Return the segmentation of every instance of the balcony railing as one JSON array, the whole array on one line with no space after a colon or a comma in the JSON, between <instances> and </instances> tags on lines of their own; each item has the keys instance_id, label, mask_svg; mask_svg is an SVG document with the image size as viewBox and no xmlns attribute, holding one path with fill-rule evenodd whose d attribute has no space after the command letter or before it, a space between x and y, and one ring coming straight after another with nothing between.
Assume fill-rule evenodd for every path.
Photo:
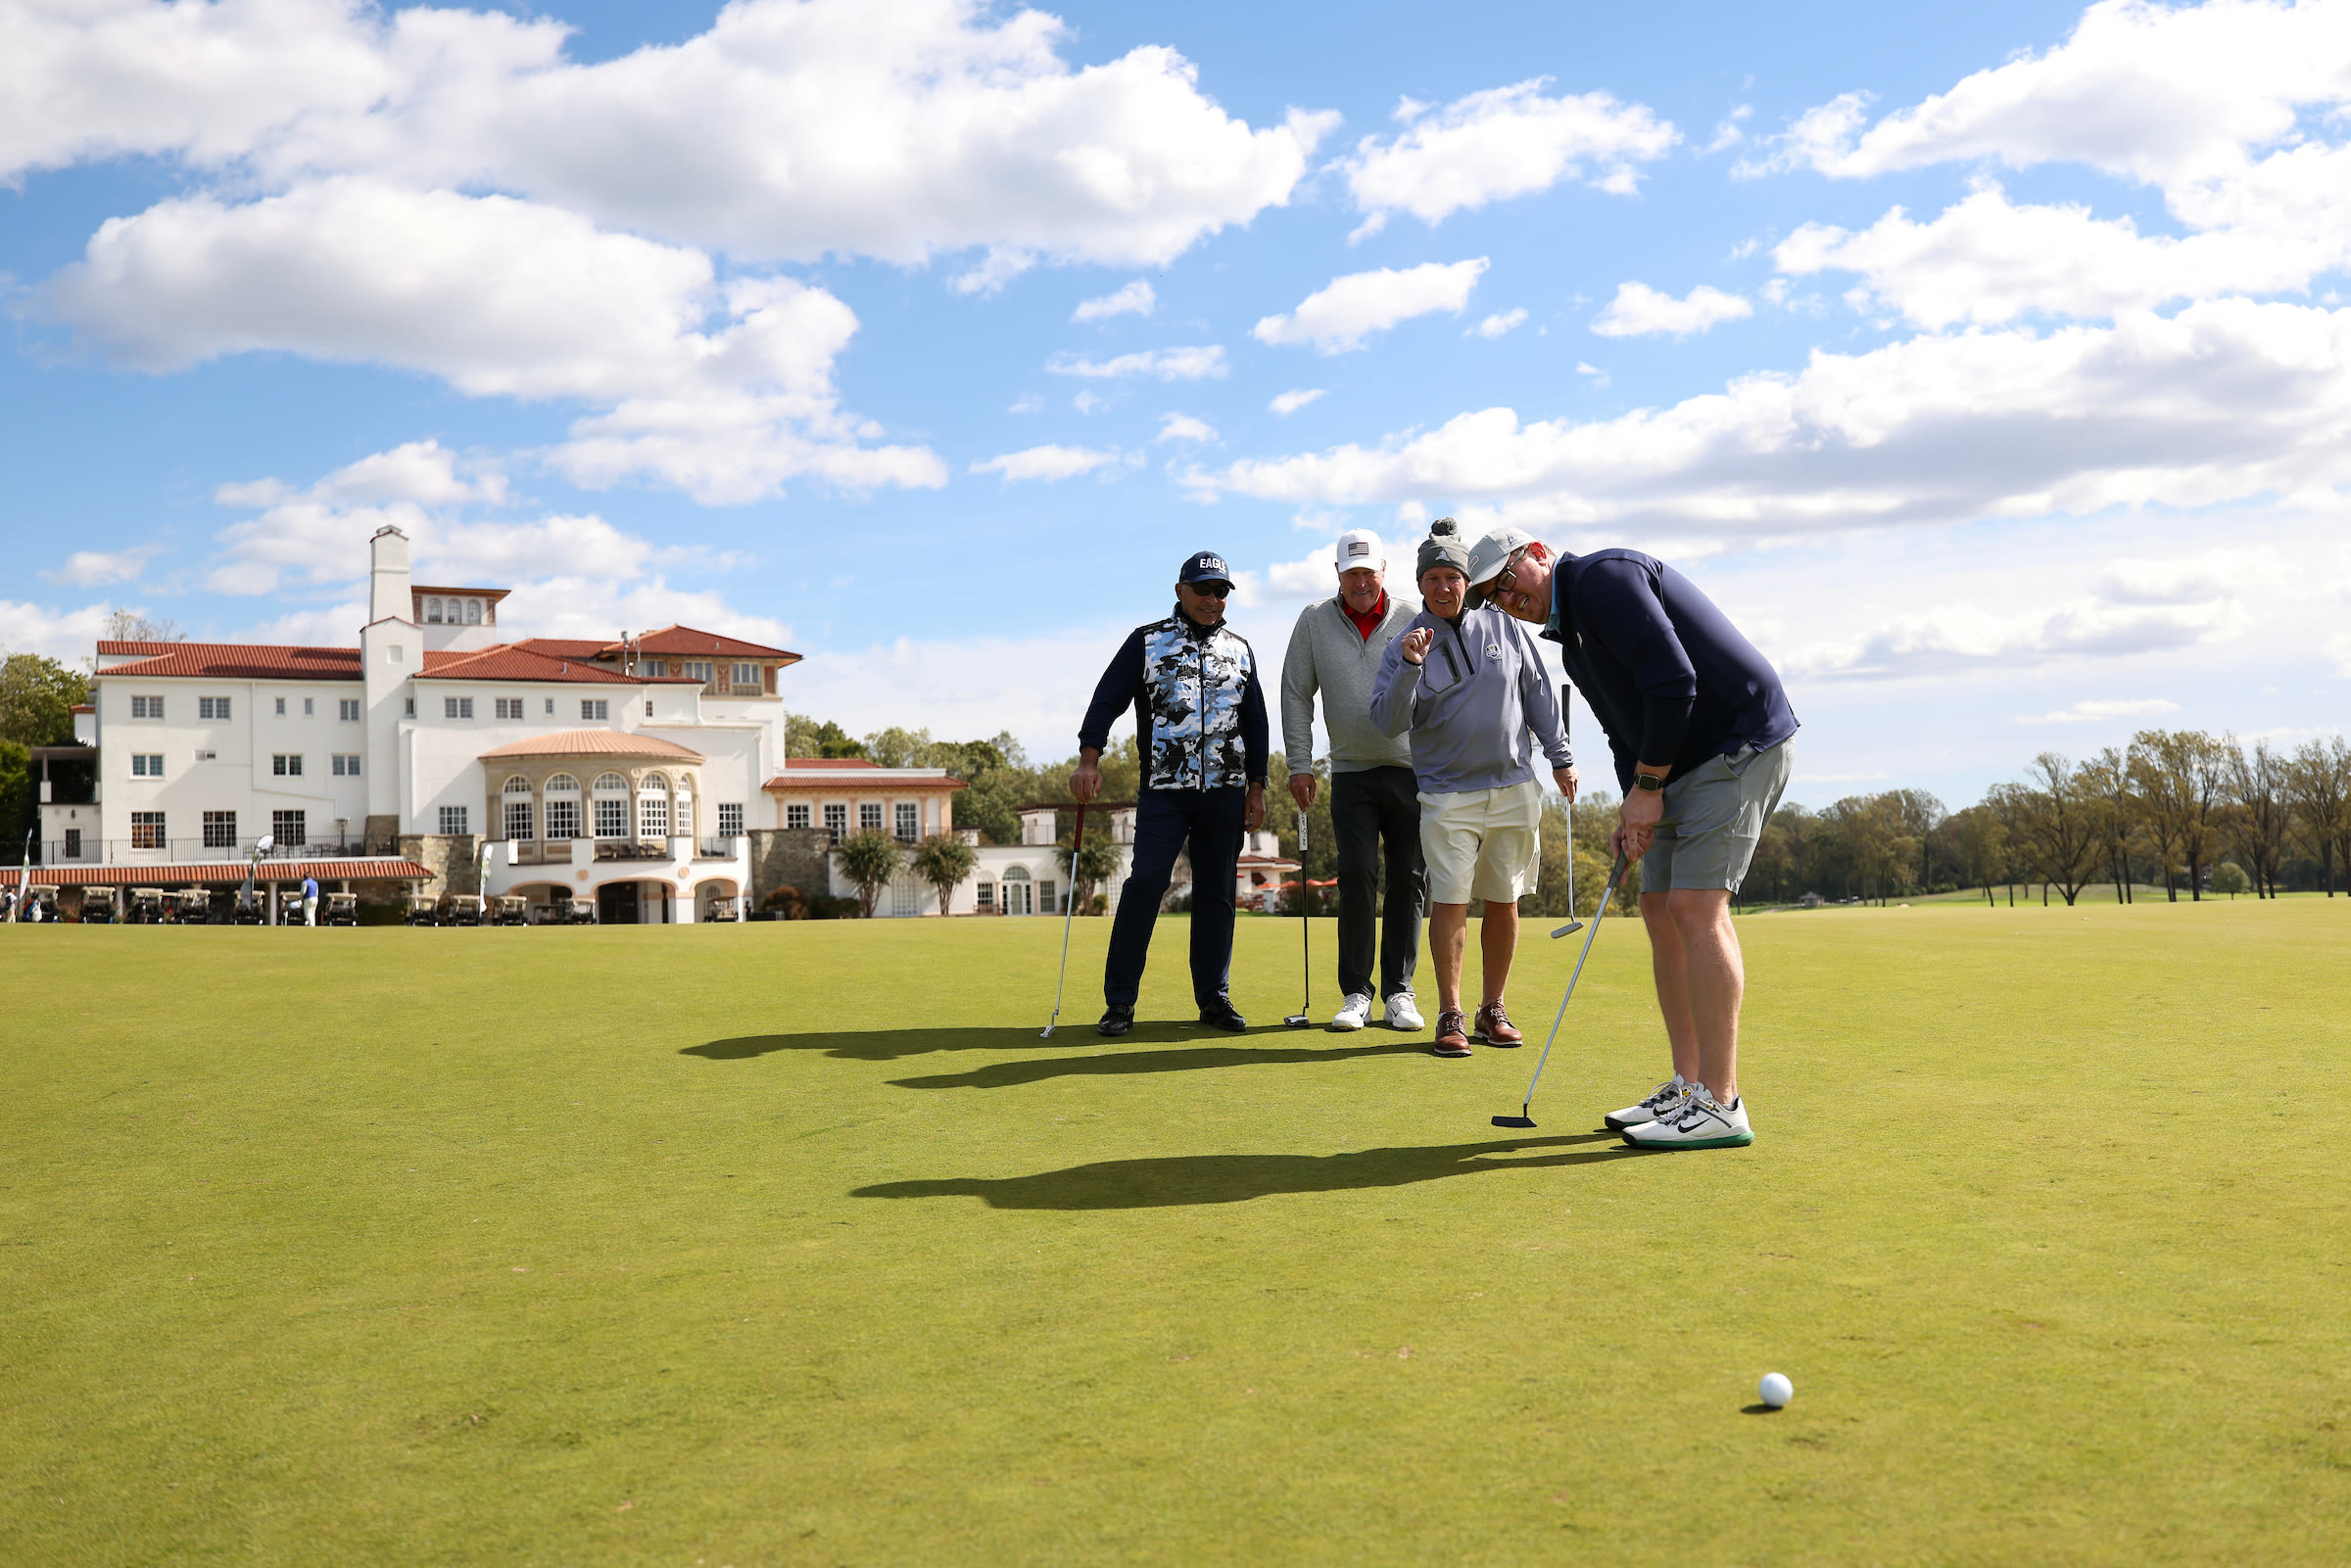
<instances>
[{"instance_id":1,"label":"balcony railing","mask_svg":"<svg viewBox=\"0 0 2351 1568\"><path fill-rule=\"evenodd\" d=\"M202 837L169 837L152 841L129 838L100 838L84 836L69 850L69 842L63 838L41 841L39 856L42 865L81 868L118 864L194 864L246 861L254 855L255 838L211 842ZM275 845L262 857L264 866L273 861L330 858L360 858L364 853L362 846L347 837L332 841ZM15 866L23 861L23 845L0 847L0 865Z\"/></svg>"}]
</instances>

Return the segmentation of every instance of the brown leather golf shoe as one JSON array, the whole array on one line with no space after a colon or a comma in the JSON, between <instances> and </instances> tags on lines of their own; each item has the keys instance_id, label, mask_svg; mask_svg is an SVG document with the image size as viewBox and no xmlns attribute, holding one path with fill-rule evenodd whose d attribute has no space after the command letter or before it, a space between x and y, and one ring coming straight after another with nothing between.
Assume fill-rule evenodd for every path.
<instances>
[{"instance_id":1,"label":"brown leather golf shoe","mask_svg":"<svg viewBox=\"0 0 2351 1568\"><path fill-rule=\"evenodd\" d=\"M1492 1046L1502 1048L1514 1048L1522 1044L1523 1036L1509 1020L1502 1002L1490 1002L1481 1006L1477 1013L1474 1029L1477 1038Z\"/></svg>"},{"instance_id":2,"label":"brown leather golf shoe","mask_svg":"<svg viewBox=\"0 0 2351 1568\"><path fill-rule=\"evenodd\" d=\"M1440 1010L1435 1038L1430 1053L1440 1057L1464 1058L1471 1055L1464 1027L1464 1015L1459 1010Z\"/></svg>"}]
</instances>

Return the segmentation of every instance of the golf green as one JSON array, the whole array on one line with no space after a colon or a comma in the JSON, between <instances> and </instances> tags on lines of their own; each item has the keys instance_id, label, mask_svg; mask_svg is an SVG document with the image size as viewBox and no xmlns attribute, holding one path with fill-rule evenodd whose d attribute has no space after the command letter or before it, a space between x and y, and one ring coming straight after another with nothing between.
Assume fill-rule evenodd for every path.
<instances>
[{"instance_id":1,"label":"golf green","mask_svg":"<svg viewBox=\"0 0 2351 1568\"><path fill-rule=\"evenodd\" d=\"M2343 1083L2351 900L1827 911L1743 919L1751 980L1743 1077L1758 1139L1748 1151L1644 1156L1594 1128L1662 1074L1642 933L1610 917L1534 1106L1537 1131L1508 1135L1575 945L1529 937L1511 993L1531 1048L1441 1062L1416 1037L1283 1030L1300 993L1296 923L1244 921L1234 989L1252 1032L1214 1036L1185 1021L1181 920L1163 923L1136 1033L1109 1043L1091 1033L1107 921L1078 922L1063 1028L1041 1041L1061 927L1037 920L533 930L0 928L0 1562L33 1564L436 1564L1104 1562L2342 1563L2351 1553L2351 1095ZM1317 1015L1332 1009L1329 922L1315 923ZM1754 1407L1765 1371L1795 1380L1788 1409Z\"/></svg>"}]
</instances>

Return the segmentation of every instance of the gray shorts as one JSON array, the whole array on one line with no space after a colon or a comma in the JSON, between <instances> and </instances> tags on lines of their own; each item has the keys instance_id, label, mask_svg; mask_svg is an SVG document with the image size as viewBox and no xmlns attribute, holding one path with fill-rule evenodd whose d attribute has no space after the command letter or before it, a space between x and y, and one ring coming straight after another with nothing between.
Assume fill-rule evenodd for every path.
<instances>
[{"instance_id":1,"label":"gray shorts","mask_svg":"<svg viewBox=\"0 0 2351 1568\"><path fill-rule=\"evenodd\" d=\"M1784 741L1763 752L1746 746L1730 756L1715 756L1666 786L1663 792L1663 816L1641 865L1641 888L1644 893L1676 889L1739 889L1764 827L1780 800L1793 770L1792 742Z\"/></svg>"}]
</instances>

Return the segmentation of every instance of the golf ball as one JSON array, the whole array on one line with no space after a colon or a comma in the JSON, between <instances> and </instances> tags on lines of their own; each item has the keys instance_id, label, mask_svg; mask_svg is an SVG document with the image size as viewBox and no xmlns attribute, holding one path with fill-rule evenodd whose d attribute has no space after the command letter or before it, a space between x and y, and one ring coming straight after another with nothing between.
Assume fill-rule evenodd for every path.
<instances>
[{"instance_id":1,"label":"golf ball","mask_svg":"<svg viewBox=\"0 0 2351 1568\"><path fill-rule=\"evenodd\" d=\"M1758 1388L1759 1399L1764 1405L1776 1409L1786 1406L1793 1398L1793 1384L1787 1376L1776 1372L1765 1375L1760 1381Z\"/></svg>"}]
</instances>

